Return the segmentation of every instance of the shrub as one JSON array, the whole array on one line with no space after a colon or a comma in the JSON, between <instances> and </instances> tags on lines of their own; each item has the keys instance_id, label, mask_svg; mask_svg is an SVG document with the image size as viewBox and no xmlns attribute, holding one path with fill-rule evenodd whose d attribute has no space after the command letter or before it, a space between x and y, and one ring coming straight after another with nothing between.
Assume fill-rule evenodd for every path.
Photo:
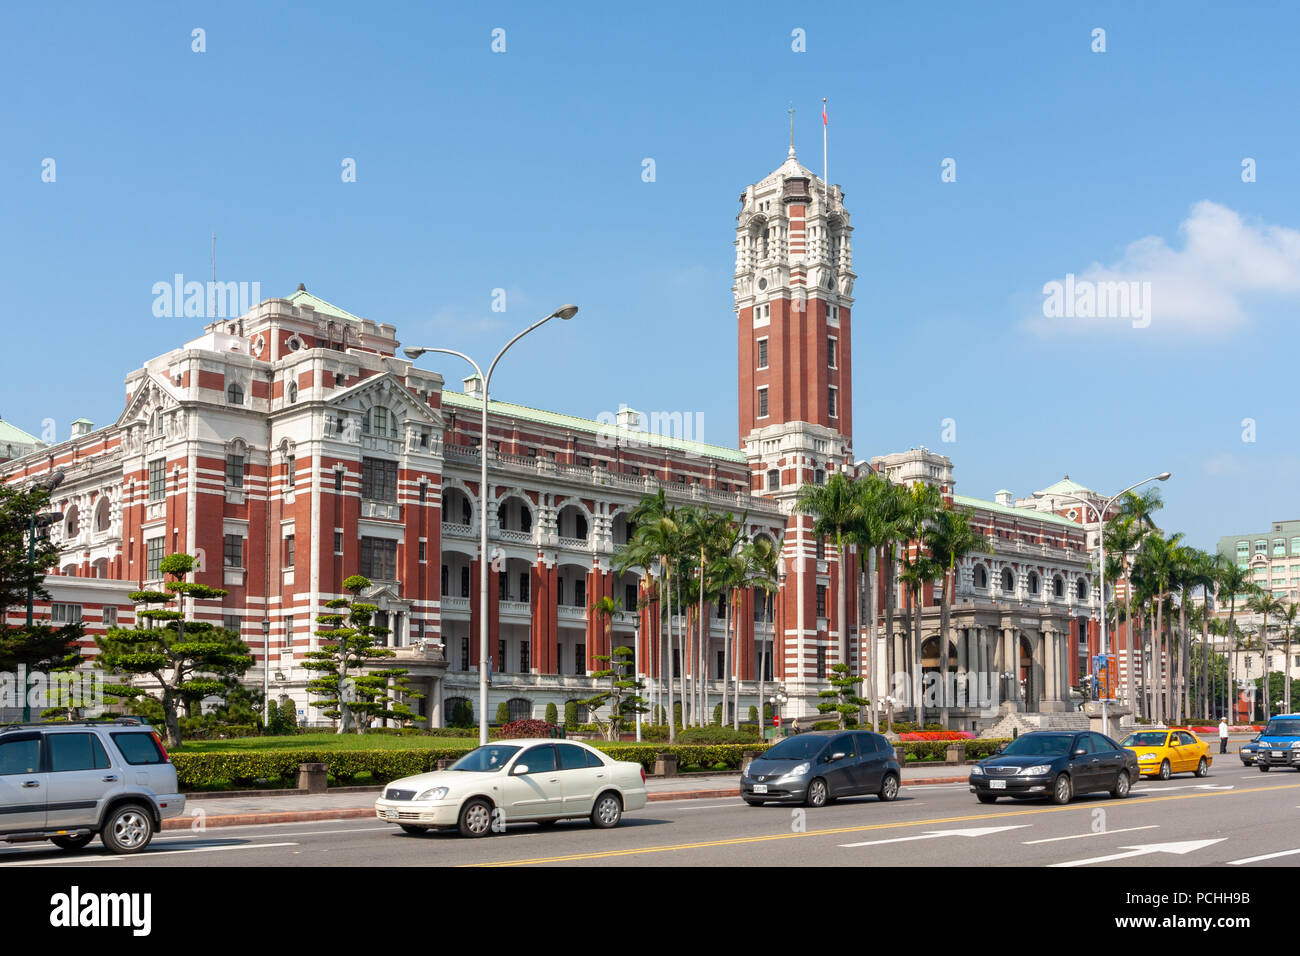
<instances>
[{"instance_id":1,"label":"shrub","mask_svg":"<svg viewBox=\"0 0 1300 956\"><path fill-rule=\"evenodd\" d=\"M923 731L921 732L912 732L900 733L899 736L902 741L952 741L973 739L974 735L965 731Z\"/></svg>"},{"instance_id":2,"label":"shrub","mask_svg":"<svg viewBox=\"0 0 1300 956\"><path fill-rule=\"evenodd\" d=\"M509 713L509 708L507 702L503 701L499 703L496 713L496 717L495 724L504 725L510 722Z\"/></svg>"},{"instance_id":3,"label":"shrub","mask_svg":"<svg viewBox=\"0 0 1300 956\"><path fill-rule=\"evenodd\" d=\"M577 705L576 701L567 701L565 705L565 726L567 730L572 730L576 729L578 725L577 714Z\"/></svg>"},{"instance_id":4,"label":"shrub","mask_svg":"<svg viewBox=\"0 0 1300 956\"><path fill-rule=\"evenodd\" d=\"M680 701L673 704L673 719L674 725L678 728L683 728L683 711L682 704Z\"/></svg>"},{"instance_id":5,"label":"shrub","mask_svg":"<svg viewBox=\"0 0 1300 956\"><path fill-rule=\"evenodd\" d=\"M676 742L683 744L729 744L744 743L752 741L757 742L758 736L754 727L747 727L737 731L730 728L717 726L687 728L678 732L676 736Z\"/></svg>"},{"instance_id":6,"label":"shrub","mask_svg":"<svg viewBox=\"0 0 1300 956\"><path fill-rule=\"evenodd\" d=\"M475 722L472 704L467 699L460 699L453 705L450 722L450 727L461 728L471 728L475 726Z\"/></svg>"},{"instance_id":7,"label":"shrub","mask_svg":"<svg viewBox=\"0 0 1300 956\"><path fill-rule=\"evenodd\" d=\"M276 701L270 701L267 706L267 713L265 730L268 735L278 735L282 734L279 712L279 707Z\"/></svg>"},{"instance_id":8,"label":"shrub","mask_svg":"<svg viewBox=\"0 0 1300 956\"><path fill-rule=\"evenodd\" d=\"M550 702L545 706L544 716L545 722L555 726L558 722L558 715L557 708L554 702Z\"/></svg>"},{"instance_id":9,"label":"shrub","mask_svg":"<svg viewBox=\"0 0 1300 956\"><path fill-rule=\"evenodd\" d=\"M720 703L715 705L712 716L712 724L716 726L722 726L722 705Z\"/></svg>"},{"instance_id":10,"label":"shrub","mask_svg":"<svg viewBox=\"0 0 1300 956\"><path fill-rule=\"evenodd\" d=\"M756 723L758 720L758 711L756 706L752 705L748 708L748 720L752 723Z\"/></svg>"},{"instance_id":11,"label":"shrub","mask_svg":"<svg viewBox=\"0 0 1300 956\"><path fill-rule=\"evenodd\" d=\"M498 734L498 739L512 739L554 736L555 725L546 721L533 719L523 719L504 724Z\"/></svg>"}]
</instances>

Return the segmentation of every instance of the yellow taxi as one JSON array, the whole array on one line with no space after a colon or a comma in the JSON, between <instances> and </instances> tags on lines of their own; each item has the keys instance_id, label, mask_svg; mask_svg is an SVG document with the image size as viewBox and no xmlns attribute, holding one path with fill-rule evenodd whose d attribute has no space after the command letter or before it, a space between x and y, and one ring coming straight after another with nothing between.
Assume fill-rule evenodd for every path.
<instances>
[{"instance_id":1,"label":"yellow taxi","mask_svg":"<svg viewBox=\"0 0 1300 956\"><path fill-rule=\"evenodd\" d=\"M1209 746L1189 731L1175 728L1164 730L1150 730L1131 733L1121 741L1121 746L1136 753L1140 775L1169 779L1173 773L1191 772L1200 777L1207 776L1212 760Z\"/></svg>"}]
</instances>

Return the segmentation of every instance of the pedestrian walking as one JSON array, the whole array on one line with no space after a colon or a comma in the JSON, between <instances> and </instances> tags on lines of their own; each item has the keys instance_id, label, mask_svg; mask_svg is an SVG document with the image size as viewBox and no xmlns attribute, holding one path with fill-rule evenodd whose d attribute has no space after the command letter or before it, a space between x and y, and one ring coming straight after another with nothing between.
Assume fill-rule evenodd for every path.
<instances>
[{"instance_id":1,"label":"pedestrian walking","mask_svg":"<svg viewBox=\"0 0 1300 956\"><path fill-rule=\"evenodd\" d=\"M1219 728L1220 754L1226 754L1229 734L1229 728L1225 717L1220 720Z\"/></svg>"},{"instance_id":2,"label":"pedestrian walking","mask_svg":"<svg viewBox=\"0 0 1300 956\"><path fill-rule=\"evenodd\" d=\"M792 734L796 735L800 733L800 728L799 719L797 716L793 721L791 727Z\"/></svg>"}]
</instances>

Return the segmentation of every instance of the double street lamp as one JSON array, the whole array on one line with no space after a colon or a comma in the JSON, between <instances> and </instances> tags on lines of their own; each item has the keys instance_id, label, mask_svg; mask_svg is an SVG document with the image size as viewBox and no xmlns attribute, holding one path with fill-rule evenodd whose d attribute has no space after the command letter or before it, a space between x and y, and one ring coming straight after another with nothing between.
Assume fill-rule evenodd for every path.
<instances>
[{"instance_id":1,"label":"double street lamp","mask_svg":"<svg viewBox=\"0 0 1300 956\"><path fill-rule=\"evenodd\" d=\"M1166 471L1129 486L1110 498L1099 508L1089 500L1076 495L1053 493L1035 492L1034 497L1063 498L1073 500L1092 510L1097 515L1098 535L1098 549L1099 611L1101 622L1101 653L1106 662L1107 672L1107 684L1112 685L1114 681L1109 655L1107 618L1105 602L1105 571L1104 538L1105 516L1114 503L1130 491L1153 481L1167 481L1172 475ZM1102 733L1109 736L1108 712L1109 685L1101 698ZM1132 647L1132 623L1128 622L1130 630L1128 638ZM1130 673L1127 678L1131 683L1134 677Z\"/></svg>"},{"instance_id":2,"label":"double street lamp","mask_svg":"<svg viewBox=\"0 0 1300 956\"><path fill-rule=\"evenodd\" d=\"M488 438L488 399L491 377L502 356L520 339L553 318L570 319L579 311L577 306L569 304L563 306L517 334L499 351L489 366L485 376L478 363L465 353L450 349L430 347L405 347L403 353L413 361L426 353L448 354L464 359L473 367L481 383L481 415L479 448L480 466L480 479L478 492L480 517L479 656L479 706L480 746L488 742L488 608L488 509L487 464L490 445Z\"/></svg>"}]
</instances>

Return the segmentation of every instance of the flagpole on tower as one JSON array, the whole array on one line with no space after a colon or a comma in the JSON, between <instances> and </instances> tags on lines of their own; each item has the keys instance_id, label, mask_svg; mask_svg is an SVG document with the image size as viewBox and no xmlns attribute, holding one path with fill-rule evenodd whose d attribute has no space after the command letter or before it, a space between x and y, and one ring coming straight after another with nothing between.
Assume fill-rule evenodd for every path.
<instances>
[{"instance_id":1,"label":"flagpole on tower","mask_svg":"<svg viewBox=\"0 0 1300 956\"><path fill-rule=\"evenodd\" d=\"M827 168L827 129L828 125L827 106L827 101L825 97L823 99L823 110L822 114L823 122L823 172L824 194L824 205L828 206L828 188L829 186Z\"/></svg>"}]
</instances>

